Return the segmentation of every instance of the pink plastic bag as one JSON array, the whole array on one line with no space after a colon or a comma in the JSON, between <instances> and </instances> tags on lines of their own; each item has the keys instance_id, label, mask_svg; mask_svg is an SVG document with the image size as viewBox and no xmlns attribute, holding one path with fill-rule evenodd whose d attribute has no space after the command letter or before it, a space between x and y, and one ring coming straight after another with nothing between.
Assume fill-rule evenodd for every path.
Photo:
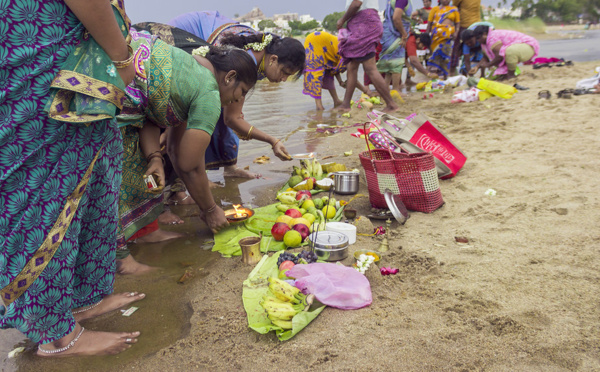
<instances>
[{"instance_id":1,"label":"pink plastic bag","mask_svg":"<svg viewBox=\"0 0 600 372\"><path fill-rule=\"evenodd\" d=\"M372 304L372 295L369 281L364 275L352 268L340 265L329 263L298 264L286 273L288 276L296 279L295 284L304 294L312 293L322 303L326 305L342 309L358 309Z\"/></svg>"}]
</instances>

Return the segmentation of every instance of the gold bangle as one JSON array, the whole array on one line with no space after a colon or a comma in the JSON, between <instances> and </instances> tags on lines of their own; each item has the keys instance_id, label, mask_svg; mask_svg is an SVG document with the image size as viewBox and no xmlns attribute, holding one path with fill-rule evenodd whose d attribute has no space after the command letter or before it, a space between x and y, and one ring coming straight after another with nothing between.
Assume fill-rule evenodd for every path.
<instances>
[{"instance_id":1,"label":"gold bangle","mask_svg":"<svg viewBox=\"0 0 600 372\"><path fill-rule=\"evenodd\" d=\"M278 139L274 142L276 143L274 143L273 142L272 149L274 149L275 145L281 141L282 140Z\"/></svg>"},{"instance_id":2,"label":"gold bangle","mask_svg":"<svg viewBox=\"0 0 600 372\"><path fill-rule=\"evenodd\" d=\"M250 140L251 138L251 134L254 128L254 126L251 126L246 136L246 140Z\"/></svg>"},{"instance_id":3,"label":"gold bangle","mask_svg":"<svg viewBox=\"0 0 600 372\"><path fill-rule=\"evenodd\" d=\"M217 206L216 202L213 206L204 211L203 212L203 213L208 214L209 214L215 211L217 207Z\"/></svg>"},{"instance_id":4,"label":"gold bangle","mask_svg":"<svg viewBox=\"0 0 600 372\"><path fill-rule=\"evenodd\" d=\"M134 58L134 53L132 48L131 45L128 45L129 56L126 60L120 61L112 61L115 67L118 69L124 68L128 66L133 62Z\"/></svg>"}]
</instances>

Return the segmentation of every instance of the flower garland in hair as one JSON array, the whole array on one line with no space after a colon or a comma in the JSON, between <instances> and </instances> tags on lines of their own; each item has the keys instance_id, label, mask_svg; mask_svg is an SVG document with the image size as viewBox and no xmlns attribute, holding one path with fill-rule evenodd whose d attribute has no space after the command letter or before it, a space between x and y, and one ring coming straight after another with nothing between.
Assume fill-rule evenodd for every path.
<instances>
[{"instance_id":1,"label":"flower garland in hair","mask_svg":"<svg viewBox=\"0 0 600 372\"><path fill-rule=\"evenodd\" d=\"M259 43L257 42L246 44L244 47L245 50L251 49L255 51L261 51L265 49L272 41L274 37L270 34L264 34L263 32L263 37L262 42Z\"/></svg>"},{"instance_id":2,"label":"flower garland in hair","mask_svg":"<svg viewBox=\"0 0 600 372\"><path fill-rule=\"evenodd\" d=\"M210 47L208 46L202 46L198 48L197 48L192 51L192 55L196 55L198 56L205 57L208 53L210 49Z\"/></svg>"}]
</instances>

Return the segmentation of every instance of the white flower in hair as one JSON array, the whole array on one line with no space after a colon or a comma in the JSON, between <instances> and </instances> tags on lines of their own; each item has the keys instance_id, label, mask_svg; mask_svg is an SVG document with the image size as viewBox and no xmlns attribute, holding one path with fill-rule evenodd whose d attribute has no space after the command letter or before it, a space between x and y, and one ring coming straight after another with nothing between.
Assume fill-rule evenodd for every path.
<instances>
[{"instance_id":1,"label":"white flower in hair","mask_svg":"<svg viewBox=\"0 0 600 372\"><path fill-rule=\"evenodd\" d=\"M192 51L192 55L197 55L203 57L205 57L207 53L208 53L210 49L209 46L202 46L198 48L197 48Z\"/></svg>"},{"instance_id":2,"label":"white flower in hair","mask_svg":"<svg viewBox=\"0 0 600 372\"><path fill-rule=\"evenodd\" d=\"M251 49L255 51L261 51L266 48L266 46L270 44L274 37L270 34L263 34L263 41L259 43L257 42L246 44L244 47L245 50Z\"/></svg>"}]
</instances>

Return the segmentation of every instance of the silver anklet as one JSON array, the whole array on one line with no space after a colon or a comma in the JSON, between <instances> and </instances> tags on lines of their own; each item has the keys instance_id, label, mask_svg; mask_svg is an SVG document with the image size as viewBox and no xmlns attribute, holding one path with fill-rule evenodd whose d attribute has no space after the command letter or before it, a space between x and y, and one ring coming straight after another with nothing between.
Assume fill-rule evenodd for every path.
<instances>
[{"instance_id":1,"label":"silver anklet","mask_svg":"<svg viewBox=\"0 0 600 372\"><path fill-rule=\"evenodd\" d=\"M80 309L75 311L72 311L72 314L76 314L88 311L98 306L103 300L102 298L100 301L85 308Z\"/></svg>"},{"instance_id":2,"label":"silver anklet","mask_svg":"<svg viewBox=\"0 0 600 372\"><path fill-rule=\"evenodd\" d=\"M38 346L38 350L42 352L43 353L49 354L53 354L63 352L69 349L74 346L74 345L79 339L85 329L86 328L82 327L81 330L77 336L71 341L65 347L53 350L46 350L41 347L41 345Z\"/></svg>"}]
</instances>

